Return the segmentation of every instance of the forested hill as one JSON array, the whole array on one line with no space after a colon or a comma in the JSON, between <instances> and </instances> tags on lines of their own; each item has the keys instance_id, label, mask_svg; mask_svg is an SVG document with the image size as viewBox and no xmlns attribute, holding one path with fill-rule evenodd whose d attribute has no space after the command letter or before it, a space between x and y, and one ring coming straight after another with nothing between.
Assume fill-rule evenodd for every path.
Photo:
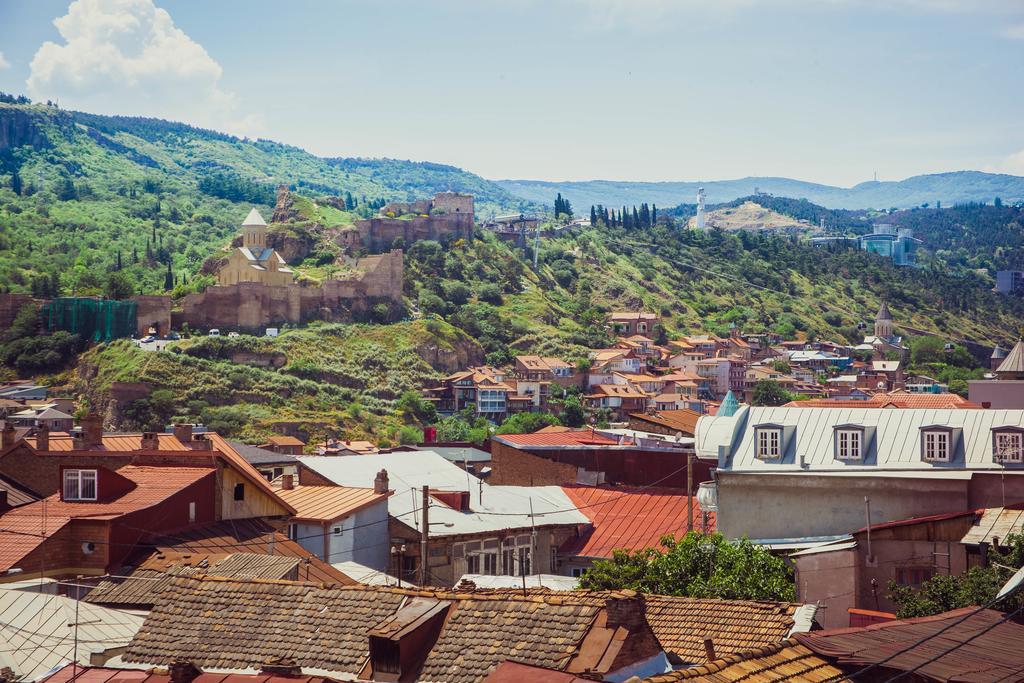
<instances>
[{"instance_id":1,"label":"forested hill","mask_svg":"<svg viewBox=\"0 0 1024 683\"><path fill-rule=\"evenodd\" d=\"M109 270L122 270L134 290L161 291L169 270L175 281L196 272L204 259L230 239L252 204L259 206L268 219L276 184L288 183L308 195L334 195L346 198L353 218L368 215L383 202L427 197L438 191L450 190L474 193L481 215L531 209L530 205L487 180L453 167L440 164L379 159L323 159L295 147L267 140L249 140L164 120L71 112L0 95L0 289L29 290L34 282L56 282L63 291L95 292Z\"/></svg>"},{"instance_id":2,"label":"forested hill","mask_svg":"<svg viewBox=\"0 0 1024 683\"><path fill-rule=\"evenodd\" d=\"M537 202L547 202L559 192L575 206L603 205L616 206L651 203L662 207L694 202L698 187L705 187L708 203L724 203L760 192L785 197L801 198L829 208L846 209L875 209L906 208L939 202L943 205L971 202L992 203L997 196L1005 203L1024 202L1024 177L969 171L947 173L916 176L899 181L871 181L845 188L779 177L751 177L733 180L689 182L646 182L597 180L572 182L558 182L527 180L499 180L495 182L517 197Z\"/></svg>"}]
</instances>

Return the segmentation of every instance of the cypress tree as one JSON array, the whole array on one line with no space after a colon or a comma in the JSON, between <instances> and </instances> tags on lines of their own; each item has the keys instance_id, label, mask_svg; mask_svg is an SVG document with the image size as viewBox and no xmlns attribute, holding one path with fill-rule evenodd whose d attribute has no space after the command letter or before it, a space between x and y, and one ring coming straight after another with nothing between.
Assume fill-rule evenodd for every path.
<instances>
[{"instance_id":1,"label":"cypress tree","mask_svg":"<svg viewBox=\"0 0 1024 683\"><path fill-rule=\"evenodd\" d=\"M167 268L165 276L164 287L165 291L172 290L174 285L170 259L167 263Z\"/></svg>"},{"instance_id":2,"label":"cypress tree","mask_svg":"<svg viewBox=\"0 0 1024 683\"><path fill-rule=\"evenodd\" d=\"M11 189L16 195L20 195L22 191L22 180L17 170L13 170L11 178Z\"/></svg>"},{"instance_id":3,"label":"cypress tree","mask_svg":"<svg viewBox=\"0 0 1024 683\"><path fill-rule=\"evenodd\" d=\"M595 206L591 204L590 213L590 224L592 227L597 225L597 216Z\"/></svg>"},{"instance_id":4,"label":"cypress tree","mask_svg":"<svg viewBox=\"0 0 1024 683\"><path fill-rule=\"evenodd\" d=\"M652 225L656 225L657 223L657 209L655 204L652 204L651 218L652 224Z\"/></svg>"},{"instance_id":5,"label":"cypress tree","mask_svg":"<svg viewBox=\"0 0 1024 683\"><path fill-rule=\"evenodd\" d=\"M118 271L122 270L122 258L121 251L117 249L116 256L116 270Z\"/></svg>"},{"instance_id":6,"label":"cypress tree","mask_svg":"<svg viewBox=\"0 0 1024 683\"><path fill-rule=\"evenodd\" d=\"M634 204L632 211L632 220L633 228L636 229L640 228L642 224L641 225L639 214L636 206Z\"/></svg>"}]
</instances>

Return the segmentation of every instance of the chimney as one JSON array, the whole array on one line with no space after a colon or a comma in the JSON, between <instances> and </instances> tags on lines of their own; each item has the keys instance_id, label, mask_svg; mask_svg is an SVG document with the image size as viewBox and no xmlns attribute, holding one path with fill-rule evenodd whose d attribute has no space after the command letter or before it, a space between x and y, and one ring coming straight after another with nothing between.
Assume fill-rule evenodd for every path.
<instances>
[{"instance_id":1,"label":"chimney","mask_svg":"<svg viewBox=\"0 0 1024 683\"><path fill-rule=\"evenodd\" d=\"M190 683L203 673L195 665L190 662L184 661L175 661L168 667L168 671L171 683Z\"/></svg>"},{"instance_id":2,"label":"chimney","mask_svg":"<svg viewBox=\"0 0 1024 683\"><path fill-rule=\"evenodd\" d=\"M102 417L94 411L90 411L86 416L81 419L83 444L86 449L97 448L102 446L103 438L103 426Z\"/></svg>"},{"instance_id":3,"label":"chimney","mask_svg":"<svg viewBox=\"0 0 1024 683\"><path fill-rule=\"evenodd\" d=\"M260 669L260 674L276 676L302 676L302 669L295 661L286 657L273 657L266 660Z\"/></svg>"},{"instance_id":4,"label":"chimney","mask_svg":"<svg viewBox=\"0 0 1024 683\"><path fill-rule=\"evenodd\" d=\"M708 662L716 661L716 655L712 638L706 638L702 641L704 646L706 655Z\"/></svg>"},{"instance_id":5,"label":"chimney","mask_svg":"<svg viewBox=\"0 0 1024 683\"><path fill-rule=\"evenodd\" d=\"M173 427L173 434L181 443L187 446L194 436L192 432L193 428L192 424L181 423L176 423Z\"/></svg>"},{"instance_id":6,"label":"chimney","mask_svg":"<svg viewBox=\"0 0 1024 683\"><path fill-rule=\"evenodd\" d=\"M6 448L14 444L15 440L15 428L11 423L7 422L0 434L0 447Z\"/></svg>"},{"instance_id":7,"label":"chimney","mask_svg":"<svg viewBox=\"0 0 1024 683\"><path fill-rule=\"evenodd\" d=\"M37 428L35 436L36 436L36 451L49 451L49 435L50 431L48 426L46 424L42 424Z\"/></svg>"},{"instance_id":8,"label":"chimney","mask_svg":"<svg viewBox=\"0 0 1024 683\"><path fill-rule=\"evenodd\" d=\"M646 622L645 607L642 597L618 597L608 598L605 603L605 607L607 614L607 624L609 628L623 627L633 629L640 627Z\"/></svg>"},{"instance_id":9,"label":"chimney","mask_svg":"<svg viewBox=\"0 0 1024 683\"><path fill-rule=\"evenodd\" d=\"M386 494L389 489L389 479L386 469L383 469L378 472L374 480L374 492L380 494Z\"/></svg>"},{"instance_id":10,"label":"chimney","mask_svg":"<svg viewBox=\"0 0 1024 683\"><path fill-rule=\"evenodd\" d=\"M193 436L192 440L188 444L195 450L212 450L212 441L203 434L198 434Z\"/></svg>"},{"instance_id":11,"label":"chimney","mask_svg":"<svg viewBox=\"0 0 1024 683\"><path fill-rule=\"evenodd\" d=\"M282 474L282 490L291 490L294 488L293 475L291 474Z\"/></svg>"},{"instance_id":12,"label":"chimney","mask_svg":"<svg viewBox=\"0 0 1024 683\"><path fill-rule=\"evenodd\" d=\"M140 446L141 450L159 450L159 437L157 432L143 432L142 434Z\"/></svg>"}]
</instances>

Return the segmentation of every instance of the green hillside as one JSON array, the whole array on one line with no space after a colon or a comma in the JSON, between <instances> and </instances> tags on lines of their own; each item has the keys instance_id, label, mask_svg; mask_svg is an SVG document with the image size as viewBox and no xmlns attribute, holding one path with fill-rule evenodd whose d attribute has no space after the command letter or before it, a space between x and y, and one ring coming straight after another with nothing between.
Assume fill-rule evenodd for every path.
<instances>
[{"instance_id":1,"label":"green hillside","mask_svg":"<svg viewBox=\"0 0 1024 683\"><path fill-rule=\"evenodd\" d=\"M104 289L107 272L120 269L132 291L163 292L168 263L177 281L190 279L209 255L233 236L250 206L255 205L269 217L276 185L285 182L306 194L343 196L353 202L351 218L371 215L372 207L385 201L424 198L444 189L473 192L481 212L521 210L527 204L479 177L450 166L406 161L320 158L295 147L266 140L249 140L156 119L102 116L64 111L49 106L0 102L0 290L32 291L33 280L42 295L56 283L63 293L99 293Z\"/></svg>"}]
</instances>

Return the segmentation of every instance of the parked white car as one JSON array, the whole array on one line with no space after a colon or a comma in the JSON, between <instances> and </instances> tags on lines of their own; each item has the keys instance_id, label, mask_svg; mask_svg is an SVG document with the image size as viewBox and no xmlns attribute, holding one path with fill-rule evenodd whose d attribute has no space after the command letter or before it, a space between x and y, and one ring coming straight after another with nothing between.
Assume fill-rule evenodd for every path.
<instances>
[{"instance_id":1,"label":"parked white car","mask_svg":"<svg viewBox=\"0 0 1024 683\"><path fill-rule=\"evenodd\" d=\"M216 328L209 330L208 336L215 337L219 337L220 335L220 330Z\"/></svg>"},{"instance_id":2,"label":"parked white car","mask_svg":"<svg viewBox=\"0 0 1024 683\"><path fill-rule=\"evenodd\" d=\"M265 335L267 337L275 337L279 336L279 328L266 328Z\"/></svg>"}]
</instances>

